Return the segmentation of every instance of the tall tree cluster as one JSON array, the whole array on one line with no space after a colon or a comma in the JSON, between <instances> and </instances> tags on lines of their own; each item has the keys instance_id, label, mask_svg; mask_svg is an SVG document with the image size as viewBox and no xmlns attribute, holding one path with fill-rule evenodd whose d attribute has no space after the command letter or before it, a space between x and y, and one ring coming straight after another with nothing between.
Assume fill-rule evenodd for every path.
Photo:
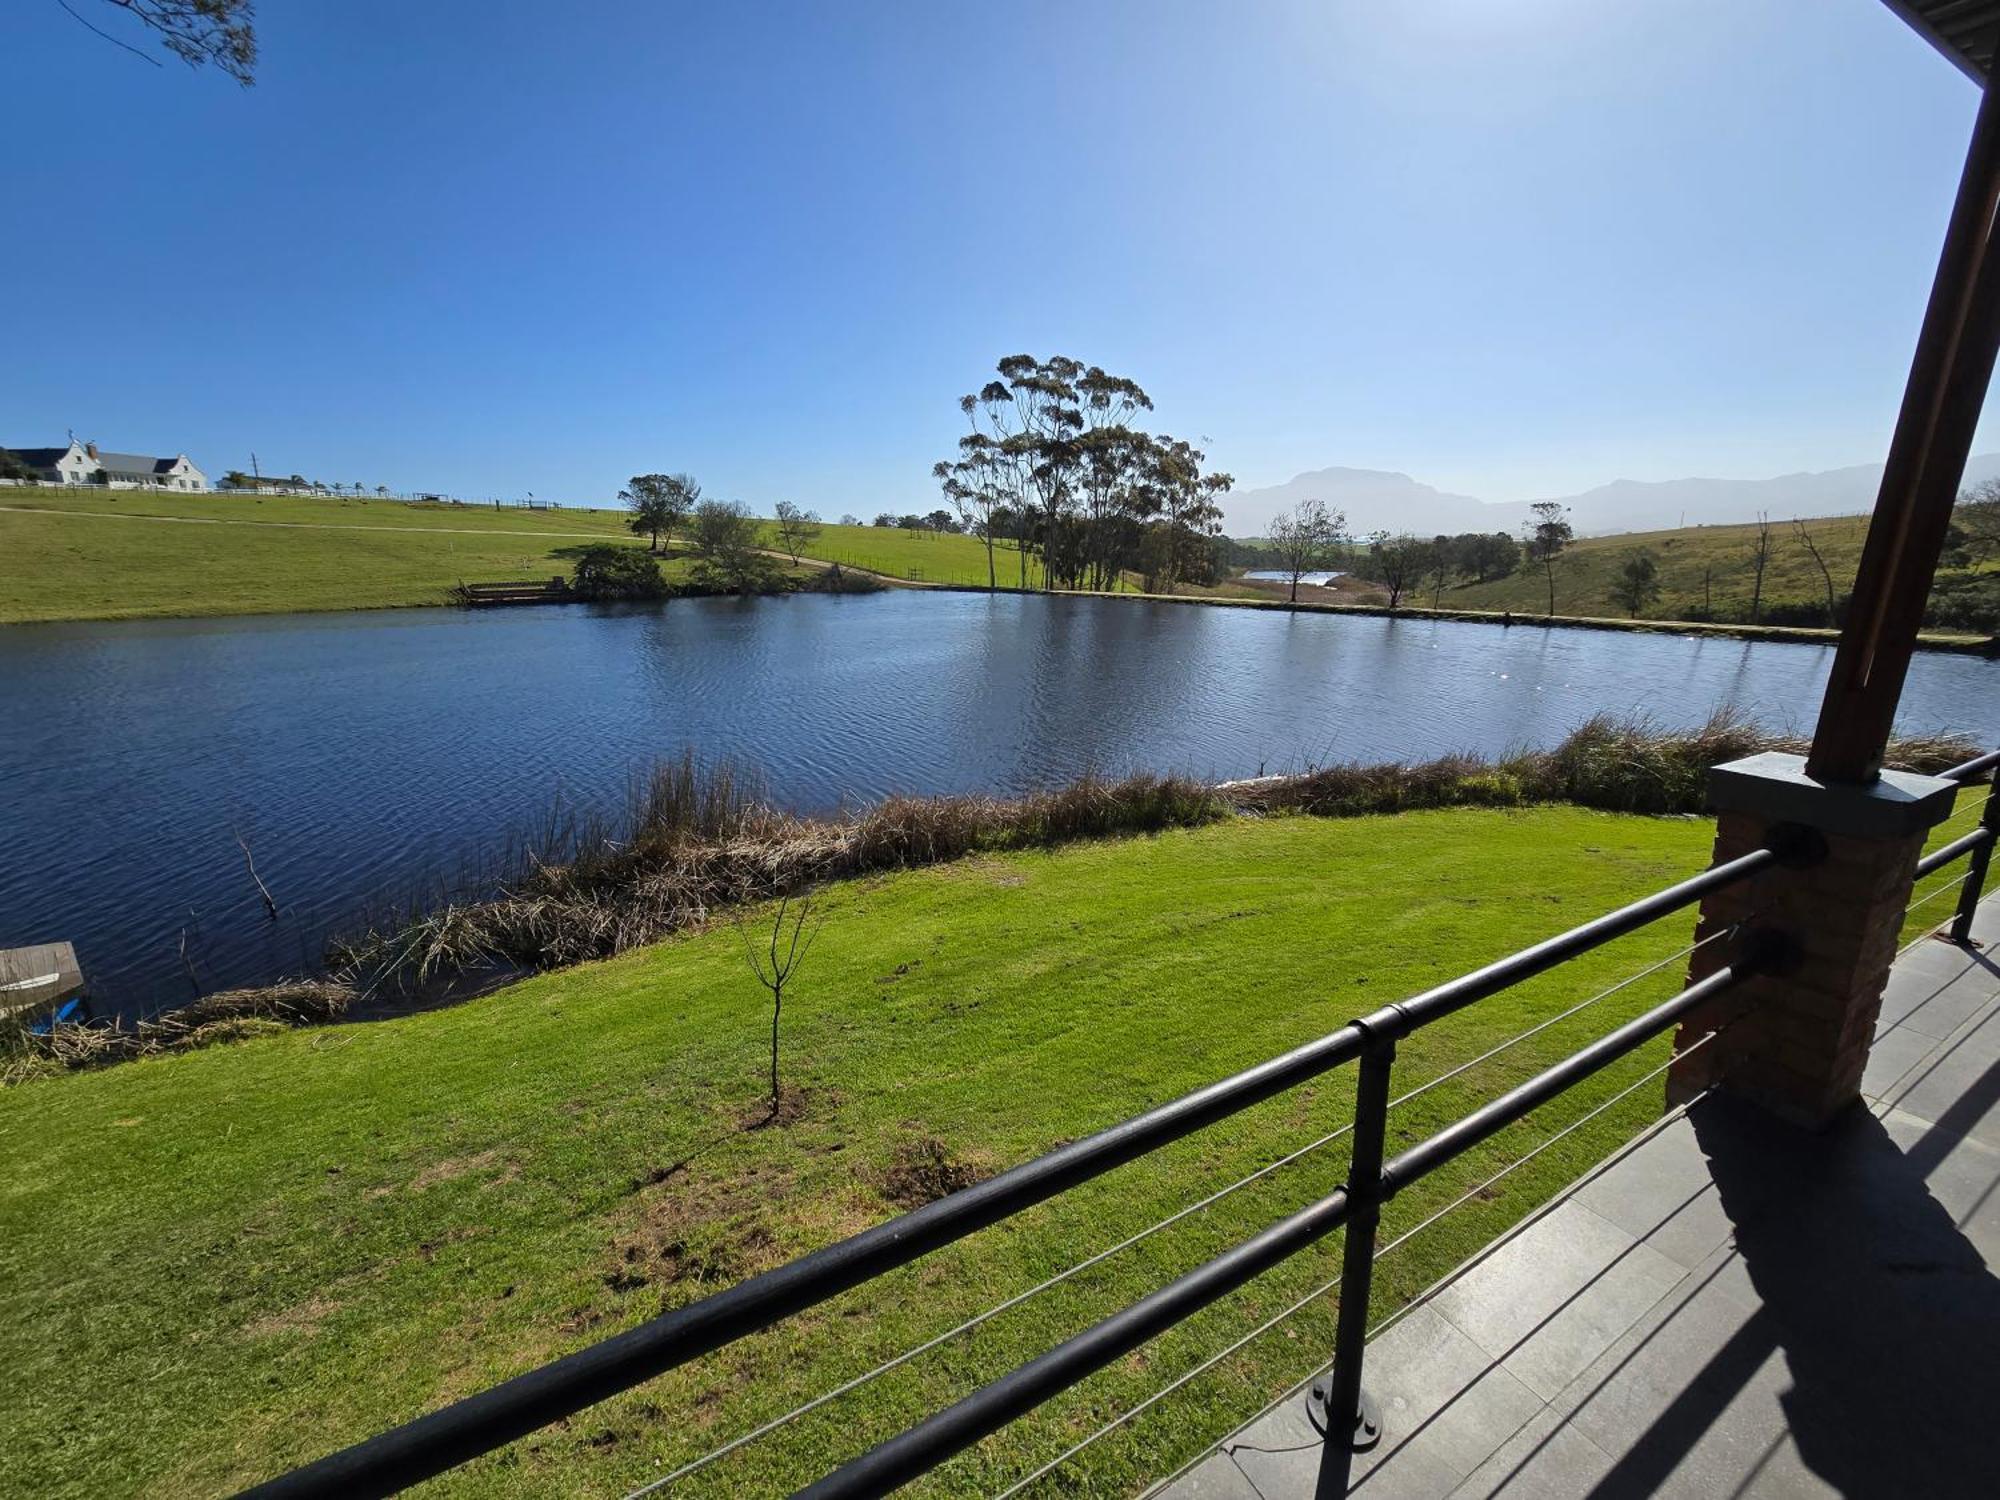
<instances>
[{"instance_id":1,"label":"tall tree cluster","mask_svg":"<svg viewBox=\"0 0 2000 1500\"><path fill-rule=\"evenodd\" d=\"M1186 440L1148 432L1138 424L1154 403L1136 382L1067 357L1040 358L1023 354L1000 359L995 378L958 401L968 427L953 457L934 466L934 477L967 531L985 542L990 587L998 587L1001 549L1012 550L1017 586L1030 584L1029 559L1038 559L1042 587L1112 589L1125 571L1143 572L1151 587L1170 592L1181 583L1214 581L1218 565L1216 541L1221 532L1220 498L1234 483L1229 475L1205 470L1206 455Z\"/></svg>"}]
</instances>

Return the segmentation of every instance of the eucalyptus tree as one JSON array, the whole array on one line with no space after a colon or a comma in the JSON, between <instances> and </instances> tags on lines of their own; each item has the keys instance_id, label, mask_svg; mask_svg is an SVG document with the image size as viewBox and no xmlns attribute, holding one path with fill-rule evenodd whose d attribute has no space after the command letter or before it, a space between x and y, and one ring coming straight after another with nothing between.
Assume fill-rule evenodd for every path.
<instances>
[{"instance_id":1,"label":"eucalyptus tree","mask_svg":"<svg viewBox=\"0 0 2000 1500\"><path fill-rule=\"evenodd\" d=\"M109 5L154 33L162 46L193 68L210 64L246 87L253 85L257 52L252 0L104 0ZM158 59L100 28L64 0L63 6L79 23L106 40L158 66Z\"/></svg>"},{"instance_id":2,"label":"eucalyptus tree","mask_svg":"<svg viewBox=\"0 0 2000 1500\"><path fill-rule=\"evenodd\" d=\"M1203 472L1206 454L1184 440L1163 436L1152 441L1150 494L1156 502L1157 534L1161 537L1159 578L1164 592L1172 593L1180 582L1199 573L1205 577L1213 576L1215 539L1221 535L1220 497L1233 487L1233 476L1220 472Z\"/></svg>"},{"instance_id":3,"label":"eucalyptus tree","mask_svg":"<svg viewBox=\"0 0 2000 1500\"><path fill-rule=\"evenodd\" d=\"M1094 364L1074 380L1079 426L1074 442L1078 506L1082 524L1079 581L1100 589L1114 586L1125 562L1135 555L1151 498L1145 481L1155 461L1156 440L1133 425L1140 413L1153 410L1152 398L1132 379L1111 375Z\"/></svg>"}]
</instances>

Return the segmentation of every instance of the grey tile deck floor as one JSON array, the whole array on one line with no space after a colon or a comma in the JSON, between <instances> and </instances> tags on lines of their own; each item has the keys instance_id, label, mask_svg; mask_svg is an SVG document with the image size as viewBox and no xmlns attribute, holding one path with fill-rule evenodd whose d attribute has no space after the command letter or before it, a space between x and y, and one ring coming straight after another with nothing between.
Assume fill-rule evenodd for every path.
<instances>
[{"instance_id":1,"label":"grey tile deck floor","mask_svg":"<svg viewBox=\"0 0 2000 1500\"><path fill-rule=\"evenodd\" d=\"M1356 1459L1353 1493L1374 1500L1426 1497L1822 1497L2000 1498L2000 964L1984 953L1926 940L1895 964L1864 1089L1867 1106L1821 1137L1797 1132L1720 1096L1705 1100L1483 1255L1369 1346L1364 1382L1384 1415L1383 1443ZM1313 1493L1320 1452L1297 1391L1155 1493L1167 1500L1298 1500ZM2000 954L2000 897L1983 905L1973 935Z\"/></svg>"}]
</instances>

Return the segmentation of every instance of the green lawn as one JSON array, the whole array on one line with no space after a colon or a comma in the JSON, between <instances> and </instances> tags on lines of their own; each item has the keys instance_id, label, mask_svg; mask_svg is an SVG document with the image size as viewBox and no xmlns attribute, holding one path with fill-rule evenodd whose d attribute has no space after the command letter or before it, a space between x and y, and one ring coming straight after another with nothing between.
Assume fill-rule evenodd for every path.
<instances>
[{"instance_id":1,"label":"green lawn","mask_svg":"<svg viewBox=\"0 0 2000 1500\"><path fill-rule=\"evenodd\" d=\"M0 507L33 506L33 510L0 509L0 622L176 615L193 616L439 604L452 584L568 575L568 550L625 535L620 514L602 512L538 512L406 505L381 501L0 489Z\"/></svg>"},{"instance_id":2,"label":"green lawn","mask_svg":"<svg viewBox=\"0 0 2000 1500\"><path fill-rule=\"evenodd\" d=\"M801 554L911 581L985 586L989 582L986 546L977 538L961 534L910 532L895 528L823 524L819 538ZM996 543L994 561L999 586L1015 587L1021 584L1021 557L1011 544ZM1042 579L1038 561L1031 555L1027 561L1027 587L1040 588ZM765 545L775 549L781 547L774 522L763 522Z\"/></svg>"},{"instance_id":3,"label":"green lawn","mask_svg":"<svg viewBox=\"0 0 2000 1500\"><path fill-rule=\"evenodd\" d=\"M18 1493L77 1496L218 1494L406 1418L890 1215L884 1180L898 1146L929 1137L984 1168L1019 1162L1701 868L1709 824L1551 808L1333 820L1275 818L937 868L833 889L825 929L786 1008L786 1073L805 1105L796 1123L756 1130L766 1012L728 928L530 981L451 1010L295 1034L23 1086L0 1095L2 1285L0 1467ZM1348 1119L1353 1075L1344 1070L458 1472L440 1488L469 1495L616 1495L1104 1247ZM1339 1181L1346 1157L1336 1144L727 1459L674 1491L724 1497L780 1493L1109 1312ZM990 1494L1334 1274L1332 1242L1283 1266L931 1477L923 1493ZM1328 1355L1332 1308L1324 1298L1039 1486L1035 1494L1128 1493L1202 1449ZM1407 1298L1659 1112L1655 1082L1380 1263L1381 1311ZM1429 1078L1684 944L1692 919L1678 916L1421 1033L1402 1048L1399 1085ZM1402 1146L1675 990L1679 964L1396 1111L1391 1140ZM1393 1236L1658 1063L1661 1040L1396 1200L1384 1233Z\"/></svg>"}]
</instances>

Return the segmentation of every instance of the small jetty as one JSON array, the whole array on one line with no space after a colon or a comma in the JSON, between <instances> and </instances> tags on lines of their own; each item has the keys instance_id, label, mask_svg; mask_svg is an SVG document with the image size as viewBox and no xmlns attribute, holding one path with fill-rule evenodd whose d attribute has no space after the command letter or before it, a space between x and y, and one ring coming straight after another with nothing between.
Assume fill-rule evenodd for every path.
<instances>
[{"instance_id":1,"label":"small jetty","mask_svg":"<svg viewBox=\"0 0 2000 1500\"><path fill-rule=\"evenodd\" d=\"M49 1016L69 1017L63 1013L82 1008L85 982L75 950L69 942L59 942L0 950L0 1022L15 1021L31 1023Z\"/></svg>"},{"instance_id":2,"label":"small jetty","mask_svg":"<svg viewBox=\"0 0 2000 1500\"><path fill-rule=\"evenodd\" d=\"M516 581L457 585L452 592L456 602L472 607L569 602L576 597L566 579L557 576L546 580Z\"/></svg>"}]
</instances>

